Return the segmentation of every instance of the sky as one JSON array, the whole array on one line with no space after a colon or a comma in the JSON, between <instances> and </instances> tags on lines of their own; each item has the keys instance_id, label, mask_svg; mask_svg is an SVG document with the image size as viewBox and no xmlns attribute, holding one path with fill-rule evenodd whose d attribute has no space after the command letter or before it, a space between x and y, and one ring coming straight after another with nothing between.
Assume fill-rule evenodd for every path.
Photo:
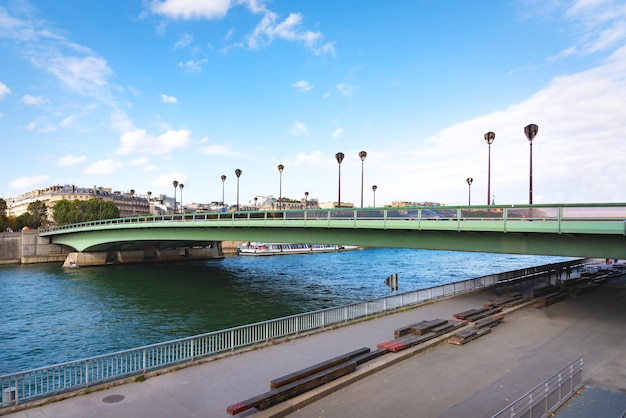
<instances>
[{"instance_id":1,"label":"sky","mask_svg":"<svg viewBox=\"0 0 626 418\"><path fill-rule=\"evenodd\" d=\"M222 201L230 204L250 202L257 195L302 199L305 193L321 202L338 201L381 206L395 201L440 202L447 205L517 204L529 203L532 147L532 191L534 204L625 202L626 180L626 4L625 0L397 0L393 1L213 0L58 0L52 1L0 0L0 142L1 146L0 197L7 199L29 191L59 185L108 187L115 191L174 195L173 180L184 184L182 203ZM531 146L523 127L534 123L540 128ZM486 131L497 135L490 149L484 139ZM340 166L334 156L340 151L346 156ZM234 170L243 171L238 182ZM363 162L359 151L368 152Z\"/></svg>"}]
</instances>

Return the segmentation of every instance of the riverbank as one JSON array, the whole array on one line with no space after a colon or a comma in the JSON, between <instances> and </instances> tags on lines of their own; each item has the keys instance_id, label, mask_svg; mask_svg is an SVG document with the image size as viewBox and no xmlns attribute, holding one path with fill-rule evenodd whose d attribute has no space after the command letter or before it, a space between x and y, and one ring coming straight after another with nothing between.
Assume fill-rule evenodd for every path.
<instances>
[{"instance_id":1,"label":"riverbank","mask_svg":"<svg viewBox=\"0 0 626 418\"><path fill-rule=\"evenodd\" d=\"M295 417L376 416L415 416L418 410L421 417L450 416L491 416L568 363L583 355L585 363L584 382L604 388L624 391L626 387L626 362L624 325L626 297L626 280L622 276L607 281L592 291L565 299L555 304L538 309L528 305L506 314L502 323L489 334L462 346L438 343L430 349L392 353L357 367L358 380L348 376L265 411L249 410L238 415L244 417L267 417L291 414ZM38 415L70 418L88 416L96 418L135 416L194 418L198 416L227 416L226 407L267 391L270 380L361 347L373 347L392 338L395 329L427 319L450 318L453 314L481 306L485 301L501 297L491 288L439 300L413 309L257 349L131 383L40 406L37 410ZM6 416L25 418L33 410L14 411Z\"/></svg>"}]
</instances>

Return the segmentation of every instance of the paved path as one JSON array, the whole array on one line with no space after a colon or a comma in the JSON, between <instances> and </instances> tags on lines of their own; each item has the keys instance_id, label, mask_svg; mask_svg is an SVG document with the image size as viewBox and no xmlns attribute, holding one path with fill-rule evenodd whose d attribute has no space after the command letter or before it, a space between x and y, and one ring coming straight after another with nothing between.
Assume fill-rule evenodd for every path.
<instances>
[{"instance_id":1,"label":"paved path","mask_svg":"<svg viewBox=\"0 0 626 418\"><path fill-rule=\"evenodd\" d=\"M528 307L511 314L489 334L462 346L442 344L415 355L405 351L365 363L353 374L264 411L253 409L237 415L244 417L283 416L290 411L294 417L426 417L491 416L580 355L585 359L584 380L596 387L626 392L626 277L612 279L599 289L577 297L572 297L543 309ZM444 300L404 312L348 326L164 374L139 383L126 384L7 415L20 418L51 417L75 418L156 417L170 418L227 417L226 407L269 390L269 380L364 346L374 349L378 343L392 339L394 329L426 319L449 319L454 313L478 307L486 300L495 297L488 290Z\"/></svg>"}]
</instances>

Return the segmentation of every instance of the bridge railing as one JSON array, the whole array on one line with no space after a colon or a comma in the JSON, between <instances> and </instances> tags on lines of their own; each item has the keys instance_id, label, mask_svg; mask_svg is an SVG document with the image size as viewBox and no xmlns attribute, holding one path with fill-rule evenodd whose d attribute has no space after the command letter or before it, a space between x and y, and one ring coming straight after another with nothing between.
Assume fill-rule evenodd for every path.
<instances>
[{"instance_id":1,"label":"bridge railing","mask_svg":"<svg viewBox=\"0 0 626 418\"><path fill-rule=\"evenodd\" d=\"M270 320L137 348L0 376L0 389L3 395L3 407L92 386L118 379L141 375L154 370L197 360L251 346L302 334L397 310L403 308L434 300L501 284L505 286L516 279L545 277L557 267L569 266L575 268L589 262L585 260L572 260L565 262L521 269L392 295L373 300Z\"/></svg>"},{"instance_id":2,"label":"bridge railing","mask_svg":"<svg viewBox=\"0 0 626 418\"><path fill-rule=\"evenodd\" d=\"M617 233L626 233L626 203L602 204L523 205L448 207L359 208L286 210L227 212L213 212L138 216L129 218L118 218L51 227L39 230L41 234L52 233L56 231L65 231L107 227L118 225L135 225L140 227L148 223L191 222L203 221L209 224L217 220L222 227L226 223L235 226L280 224L292 221L303 221L306 226L322 226L319 221L354 221L362 225L368 221L380 221L387 222L405 220L410 220L427 223L433 221L457 221L459 229L469 221L498 221L506 229L507 223L514 223L518 226L520 221L547 221L556 223L555 230L561 232L561 225L578 221L593 222L613 222Z\"/></svg>"}]
</instances>

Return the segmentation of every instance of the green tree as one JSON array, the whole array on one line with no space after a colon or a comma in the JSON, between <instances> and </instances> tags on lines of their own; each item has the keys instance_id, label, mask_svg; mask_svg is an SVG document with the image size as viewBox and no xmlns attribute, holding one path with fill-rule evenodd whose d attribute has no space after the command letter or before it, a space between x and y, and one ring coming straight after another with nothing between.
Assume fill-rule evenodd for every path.
<instances>
[{"instance_id":1,"label":"green tree","mask_svg":"<svg viewBox=\"0 0 626 418\"><path fill-rule=\"evenodd\" d=\"M2 198L0 198L0 231L4 231L9 225L7 214L7 202Z\"/></svg>"},{"instance_id":2,"label":"green tree","mask_svg":"<svg viewBox=\"0 0 626 418\"><path fill-rule=\"evenodd\" d=\"M74 200L73 202L66 200L61 200L56 203L53 212L53 219L57 225L65 225L74 223L87 222L105 219L120 218L120 213L119 208L112 201L104 201L94 198L87 201Z\"/></svg>"},{"instance_id":3,"label":"green tree","mask_svg":"<svg viewBox=\"0 0 626 418\"><path fill-rule=\"evenodd\" d=\"M30 203L27 208L27 212L17 218L21 228L26 227L36 229L40 227L46 227L48 224L48 209L45 203L39 200L37 200Z\"/></svg>"}]
</instances>

